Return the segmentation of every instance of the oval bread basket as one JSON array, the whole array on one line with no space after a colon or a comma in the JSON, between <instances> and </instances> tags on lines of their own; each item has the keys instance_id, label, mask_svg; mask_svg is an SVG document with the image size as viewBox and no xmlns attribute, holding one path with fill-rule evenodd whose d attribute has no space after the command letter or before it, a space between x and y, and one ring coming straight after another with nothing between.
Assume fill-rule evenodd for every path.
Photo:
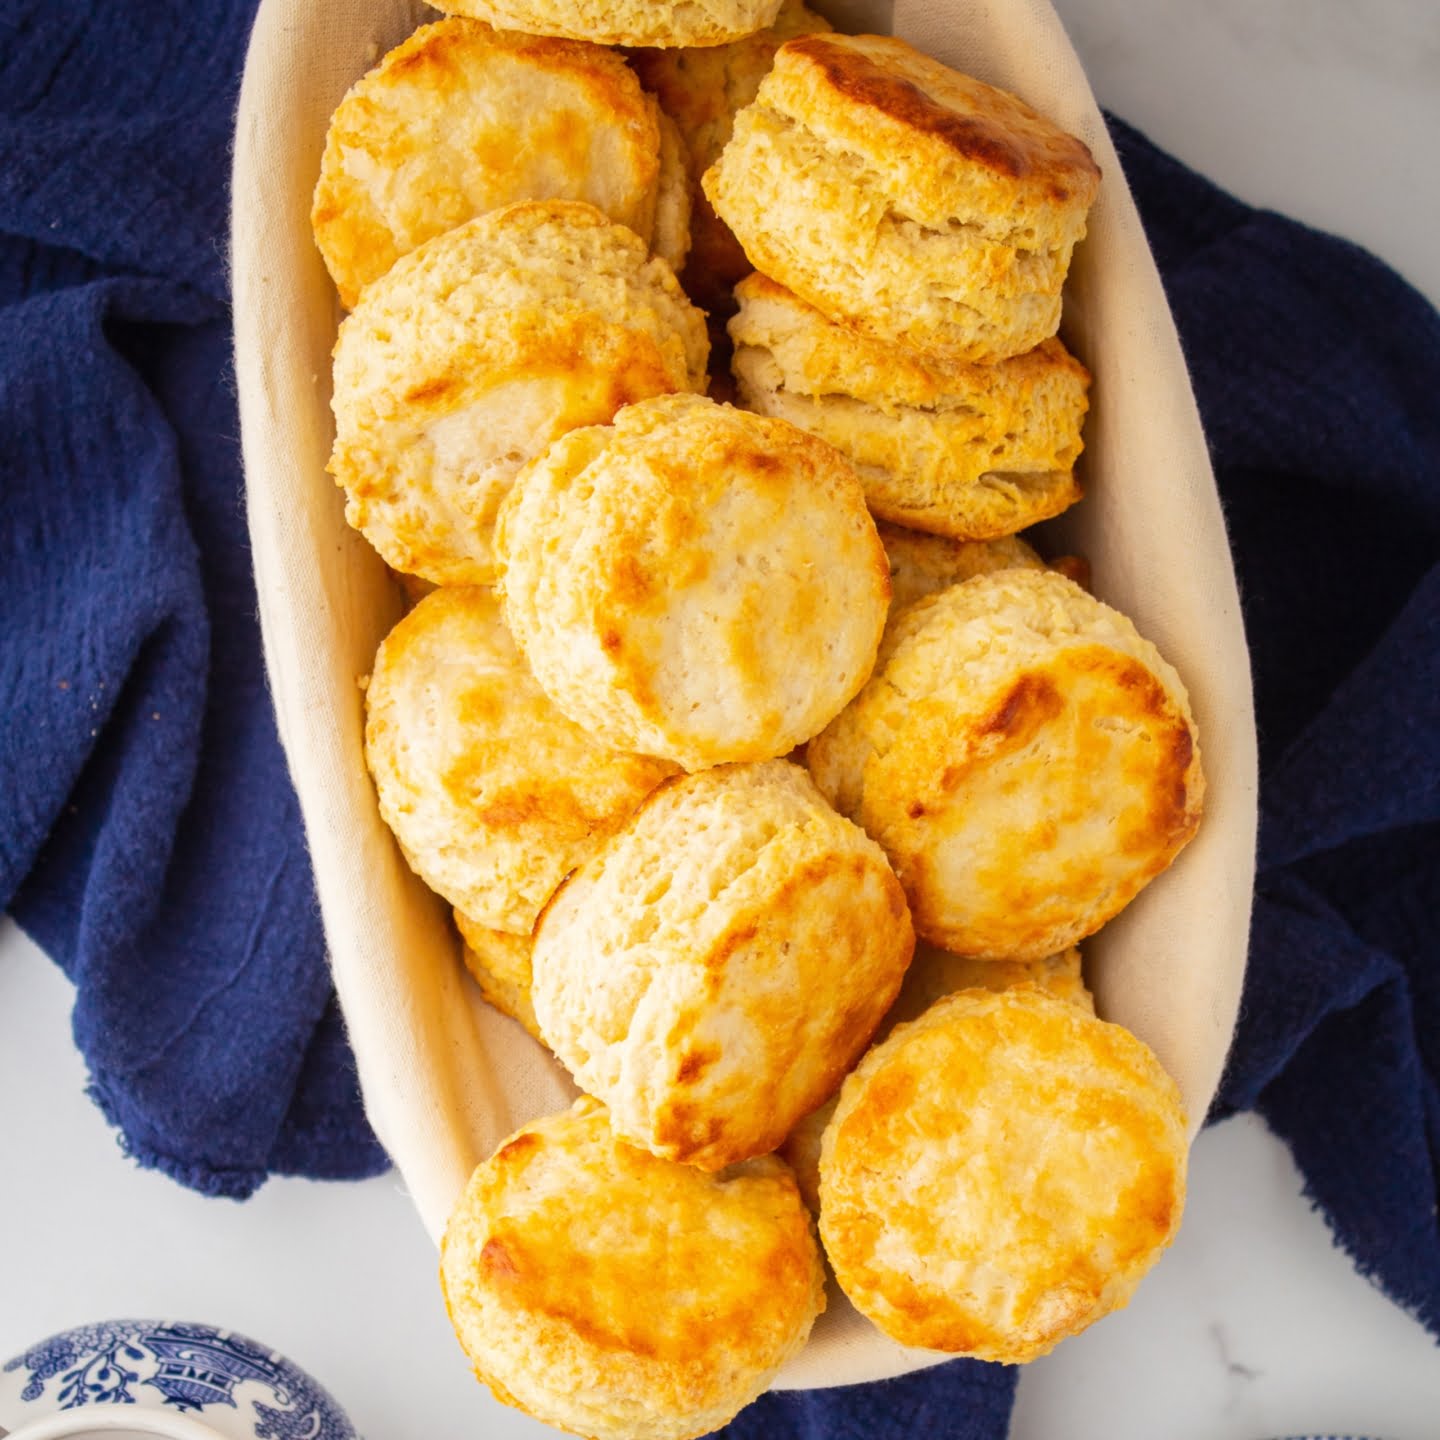
<instances>
[{"instance_id":1,"label":"oval bread basket","mask_svg":"<svg viewBox=\"0 0 1440 1440\"><path fill-rule=\"evenodd\" d=\"M363 699L358 683L403 604L380 559L343 521L343 497L324 469L331 445L330 353L342 312L309 231L309 208L329 116L349 84L431 12L406 0L262 0L240 98L233 188L233 266L237 368L250 527L266 655L282 740L303 810L337 988L356 1054L369 1118L404 1177L430 1235L437 1238L474 1165L519 1124L569 1105L574 1088L535 1042L482 1003L463 969L444 906L411 874L380 817L362 754ZM1224 524L1179 343L1134 204L1077 57L1047 0L854 0L826 8L842 30L890 30L959 69L1015 92L1091 146L1105 177L1067 288L1063 335L1095 375L1084 472L1088 498L1065 518L1055 539L1091 559L1097 594L1131 616L1187 681L1198 723L1208 783L1206 820L1175 866L1084 948L1100 1013L1144 1037L1179 1083L1195 1133L1217 1088L1239 1005L1251 902L1256 818L1256 757L1248 659ZM890 1376L946 1357L902 1348L875 1332L835 1291L807 1349L781 1373L782 1387L816 1387Z\"/></svg>"}]
</instances>

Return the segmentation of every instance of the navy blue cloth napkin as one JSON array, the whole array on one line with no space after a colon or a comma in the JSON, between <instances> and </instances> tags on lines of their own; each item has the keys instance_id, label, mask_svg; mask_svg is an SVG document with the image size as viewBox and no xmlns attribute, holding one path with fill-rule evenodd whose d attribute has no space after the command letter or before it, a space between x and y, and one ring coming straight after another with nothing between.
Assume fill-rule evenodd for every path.
<instances>
[{"instance_id":1,"label":"navy blue cloth napkin","mask_svg":"<svg viewBox=\"0 0 1440 1440\"><path fill-rule=\"evenodd\" d=\"M243 509L225 265L230 137L253 0L199 6L184 0L12 0L0 9L0 477L0 902L76 982L74 1034L89 1067L94 1095L136 1158L208 1193L244 1197L274 1171L349 1178L378 1172L388 1162L367 1127L327 970L309 862L266 688Z\"/></svg>"},{"instance_id":2,"label":"navy blue cloth napkin","mask_svg":"<svg viewBox=\"0 0 1440 1440\"><path fill-rule=\"evenodd\" d=\"M273 1172L351 1178L387 1163L366 1125L328 976L305 846L265 687L243 515L224 262L230 131L253 0L8 0L0 23L0 902L76 982L74 1028L98 1101L135 1157L206 1193L244 1197ZM1440 977L1434 922L1440 891L1440 317L1364 251L1235 202L1116 122L1117 140L1164 275L1193 374L1232 531L1256 670L1262 761L1261 868L1245 1007L1217 1113L1256 1107L1292 1147L1312 1195L1359 1266L1439 1334ZM999 1367L958 1362L874 1387L763 1398L728 1429L734 1437L948 1436L986 1440L1004 1434L1015 1374Z\"/></svg>"}]
</instances>

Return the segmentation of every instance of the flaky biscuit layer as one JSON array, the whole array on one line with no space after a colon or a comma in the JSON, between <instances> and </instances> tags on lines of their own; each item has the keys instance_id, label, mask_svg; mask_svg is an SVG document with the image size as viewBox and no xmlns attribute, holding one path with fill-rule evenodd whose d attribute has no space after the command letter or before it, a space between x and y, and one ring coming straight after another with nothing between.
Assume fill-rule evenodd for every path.
<instances>
[{"instance_id":1,"label":"flaky biscuit layer","mask_svg":"<svg viewBox=\"0 0 1440 1440\"><path fill-rule=\"evenodd\" d=\"M897 524L961 539L996 539L1059 514L1082 495L1073 469L1081 451L1089 375L1055 338L1024 354L989 365L946 361L836 325L778 284L756 273L736 287L740 310L727 327L736 347L732 364L741 403L749 409L788 420L836 446L853 464L873 513Z\"/></svg>"},{"instance_id":2,"label":"flaky biscuit layer","mask_svg":"<svg viewBox=\"0 0 1440 1440\"><path fill-rule=\"evenodd\" d=\"M484 999L495 1008L518 1022L534 1038L544 1043L535 1017L531 995L533 934L520 935L477 924L458 909L452 913L462 939L462 958L467 970L476 982Z\"/></svg>"},{"instance_id":3,"label":"flaky biscuit layer","mask_svg":"<svg viewBox=\"0 0 1440 1440\"><path fill-rule=\"evenodd\" d=\"M635 52L631 60L645 88L656 95L664 112L676 122L685 149L691 188L692 249L682 280L688 293L711 314L727 315L734 309L731 290L752 268L734 235L715 213L701 189L701 177L720 154L731 135L735 113L753 101L781 43L800 34L830 31L829 23L798 0L785 0L772 26L729 44L700 48L645 49Z\"/></svg>"},{"instance_id":4,"label":"flaky biscuit layer","mask_svg":"<svg viewBox=\"0 0 1440 1440\"><path fill-rule=\"evenodd\" d=\"M809 34L782 47L754 102L736 116L732 138L703 180L706 196L740 241L751 264L838 323L950 359L991 361L1031 349L1058 329L1063 283L1100 176L1087 149L1013 96L961 75L895 38Z\"/></svg>"},{"instance_id":5,"label":"flaky biscuit layer","mask_svg":"<svg viewBox=\"0 0 1440 1440\"><path fill-rule=\"evenodd\" d=\"M891 614L920 599L982 574L1004 569L1045 569L1045 562L1025 540L1013 535L987 541L962 541L908 529L882 521L876 525L889 560L891 576Z\"/></svg>"},{"instance_id":6,"label":"flaky biscuit layer","mask_svg":"<svg viewBox=\"0 0 1440 1440\"><path fill-rule=\"evenodd\" d=\"M692 196L682 140L672 119L661 112L658 117L660 143L659 168L655 193L654 215L651 233L651 249L678 275L685 266L691 247Z\"/></svg>"}]
</instances>

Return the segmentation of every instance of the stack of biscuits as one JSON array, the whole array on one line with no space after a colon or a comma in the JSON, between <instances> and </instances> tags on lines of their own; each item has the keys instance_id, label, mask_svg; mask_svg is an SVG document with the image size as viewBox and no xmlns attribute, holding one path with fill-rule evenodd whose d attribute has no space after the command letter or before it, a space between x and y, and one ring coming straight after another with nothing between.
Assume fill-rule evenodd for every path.
<instances>
[{"instance_id":1,"label":"stack of biscuits","mask_svg":"<svg viewBox=\"0 0 1440 1440\"><path fill-rule=\"evenodd\" d=\"M1204 788L1194 721L1181 678L1129 620L1088 593L1081 560L1046 561L1018 532L1075 504L1089 375L1057 337L1064 280L1100 179L1087 148L1021 102L887 37L838 35L796 0L446 0L447 18L421 28L354 85L334 115L314 197L313 232L348 314L335 347L333 471L349 518L403 581L413 606L381 645L366 684L366 754L381 809L411 868L453 908L463 957L485 997L556 1055L584 1094L571 1110L523 1126L477 1168L445 1234L440 1278L457 1336L496 1397L566 1431L607 1440L681 1440L715 1430L764 1389L825 1309L826 1265L859 1312L901 1343L1006 1362L1028 1361L1122 1304L1177 1231L1184 1195L1187 1126L1176 1087L1141 1040L1095 1015L1078 948L1170 864L1197 830ZM733 389L709 373L712 344L733 347Z\"/></svg>"}]
</instances>

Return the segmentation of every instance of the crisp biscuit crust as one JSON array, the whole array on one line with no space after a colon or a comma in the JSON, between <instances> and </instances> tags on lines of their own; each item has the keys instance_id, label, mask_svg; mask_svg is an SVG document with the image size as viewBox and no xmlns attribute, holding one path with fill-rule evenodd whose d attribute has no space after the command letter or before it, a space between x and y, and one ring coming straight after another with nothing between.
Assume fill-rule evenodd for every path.
<instances>
[{"instance_id":1,"label":"crisp biscuit crust","mask_svg":"<svg viewBox=\"0 0 1440 1440\"><path fill-rule=\"evenodd\" d=\"M499 605L487 589L442 588L421 601L382 642L366 692L366 758L376 786L381 811L415 873L480 927L526 936L559 882L625 820L653 788L674 771L672 765L649 757L611 752L559 713L532 679L501 622Z\"/></svg>"},{"instance_id":2,"label":"crisp biscuit crust","mask_svg":"<svg viewBox=\"0 0 1440 1440\"><path fill-rule=\"evenodd\" d=\"M643 49L630 58L642 82L677 125L686 153L692 201L690 258L681 277L687 292L710 314L729 314L733 309L732 288L752 268L735 236L716 214L701 190L701 176L717 159L731 135L735 113L753 101L781 43L798 35L831 31L830 23L797 0L785 0L772 26L730 44L701 48Z\"/></svg>"},{"instance_id":3,"label":"crisp biscuit crust","mask_svg":"<svg viewBox=\"0 0 1440 1440\"><path fill-rule=\"evenodd\" d=\"M1081 954L1076 947L1036 961L962 958L919 941L900 991L872 1042L878 1046L898 1025L919 1018L936 1000L965 989L1004 990L1027 984L1094 1014L1094 999L1083 980ZM838 1092L820 1107L802 1118L790 1131L778 1152L792 1167L805 1202L816 1216L820 1210L819 1167L823 1135L839 1104Z\"/></svg>"},{"instance_id":4,"label":"crisp biscuit crust","mask_svg":"<svg viewBox=\"0 0 1440 1440\"><path fill-rule=\"evenodd\" d=\"M1204 790L1196 730L1183 683L1127 619L1054 572L1025 570L980 576L900 610L888 626L874 676L852 705L807 747L807 761L823 794L882 843L905 887L918 934L960 955L1029 959L1055 953L1098 929L1170 864L1198 827Z\"/></svg>"},{"instance_id":5,"label":"crisp biscuit crust","mask_svg":"<svg viewBox=\"0 0 1440 1440\"><path fill-rule=\"evenodd\" d=\"M670 395L629 406L608 426L578 430L561 438L523 472L501 512L496 531L506 617L541 685L563 711L607 745L672 758L686 768L782 755L820 729L856 693L870 672L888 604L888 565L858 482L836 450L791 426L688 395Z\"/></svg>"},{"instance_id":6,"label":"crisp biscuit crust","mask_svg":"<svg viewBox=\"0 0 1440 1440\"><path fill-rule=\"evenodd\" d=\"M726 766L675 780L656 791L622 831L563 884L536 927L533 999L543 1036L583 1089L609 1104L616 1132L660 1155L712 1170L775 1149L796 1120L828 1096L865 1045L898 991L914 943L903 895L878 845L827 806L802 769L781 760L762 764Z\"/></svg>"},{"instance_id":7,"label":"crisp biscuit crust","mask_svg":"<svg viewBox=\"0 0 1440 1440\"><path fill-rule=\"evenodd\" d=\"M736 346L732 363L741 404L759 413L783 418L836 446L855 467L873 514L895 523L959 539L996 539L1058 514L1082 497L1074 467L1082 449L1081 430L1087 408L1088 372L1052 337L1025 354L991 364L945 361L832 324L818 310L758 273L742 281L735 291L741 307L727 328Z\"/></svg>"},{"instance_id":8,"label":"crisp biscuit crust","mask_svg":"<svg viewBox=\"0 0 1440 1440\"><path fill-rule=\"evenodd\" d=\"M1184 1199L1187 1154L1184 1113L1177 1088L1147 1047L1129 1032L1028 986L999 993L970 989L943 999L872 1050L846 1082L823 1140L820 1165L821 1235L836 1278L855 1306L898 1342L1004 1363L1028 1362L1123 1304L1178 1230Z\"/></svg>"},{"instance_id":9,"label":"crisp biscuit crust","mask_svg":"<svg viewBox=\"0 0 1440 1440\"><path fill-rule=\"evenodd\" d=\"M1015 535L988 541L960 541L881 522L876 525L889 560L891 576L891 614L920 599L979 575L1003 569L1045 569L1045 562L1029 544Z\"/></svg>"},{"instance_id":10,"label":"crisp biscuit crust","mask_svg":"<svg viewBox=\"0 0 1440 1440\"><path fill-rule=\"evenodd\" d=\"M329 468L348 495L346 515L393 567L445 585L488 584L496 578L491 539L496 511L522 465L569 429L605 422L631 401L675 390L704 391L708 347L703 318L684 296L672 272L636 235L580 201L521 202L478 218L421 245L370 286L341 328L335 351L335 442Z\"/></svg>"},{"instance_id":11,"label":"crisp biscuit crust","mask_svg":"<svg viewBox=\"0 0 1440 1440\"><path fill-rule=\"evenodd\" d=\"M783 45L754 102L737 115L731 140L703 180L706 196L735 234L753 265L828 316L857 330L951 359L987 362L1022 353L1056 332L1071 252L1081 238L1100 175L1087 149L1013 96L956 73L896 38L808 34Z\"/></svg>"},{"instance_id":12,"label":"crisp biscuit crust","mask_svg":"<svg viewBox=\"0 0 1440 1440\"><path fill-rule=\"evenodd\" d=\"M352 309L362 289L420 244L472 218L517 201L563 199L586 201L648 241L676 267L684 260L683 225L663 245L655 235L661 140L657 106L619 56L599 46L493 30L478 21L450 18L420 28L351 88L332 117L311 213L316 240L346 307ZM525 116L523 143L515 124Z\"/></svg>"},{"instance_id":13,"label":"crisp biscuit crust","mask_svg":"<svg viewBox=\"0 0 1440 1440\"><path fill-rule=\"evenodd\" d=\"M447 1227L441 1250L441 1281L451 1322L478 1375L501 1401L568 1432L603 1440L689 1440L721 1426L762 1391L782 1364L802 1347L825 1304L823 1269L810 1221L787 1166L774 1157L759 1158L715 1176L661 1160L616 1138L602 1106L583 1098L570 1110L521 1128L477 1168Z\"/></svg>"},{"instance_id":14,"label":"crisp biscuit crust","mask_svg":"<svg viewBox=\"0 0 1440 1440\"><path fill-rule=\"evenodd\" d=\"M516 934L479 925L457 909L452 913L462 939L462 958L467 970L476 982L484 999L492 1006L519 1023L535 1039L544 1044L534 1013L531 995L533 936Z\"/></svg>"},{"instance_id":15,"label":"crisp biscuit crust","mask_svg":"<svg viewBox=\"0 0 1440 1440\"><path fill-rule=\"evenodd\" d=\"M772 24L781 0L618 0L618 4L605 0L442 0L434 7L450 14L472 16L506 29L540 35L569 37L602 45L675 47L682 46L712 46L732 41Z\"/></svg>"},{"instance_id":16,"label":"crisp biscuit crust","mask_svg":"<svg viewBox=\"0 0 1440 1440\"><path fill-rule=\"evenodd\" d=\"M776 69L775 97L796 119L855 149L876 167L895 166L895 189L911 192L914 218L938 226L965 207L967 198L1002 196L1023 206L1052 207L1047 218L1062 232L1074 221L1066 207L1092 199L1101 177L1089 149L1014 95L960 73L895 37L827 34L795 40ZM1007 234L1013 222L1009 215L987 215L980 220Z\"/></svg>"}]
</instances>

